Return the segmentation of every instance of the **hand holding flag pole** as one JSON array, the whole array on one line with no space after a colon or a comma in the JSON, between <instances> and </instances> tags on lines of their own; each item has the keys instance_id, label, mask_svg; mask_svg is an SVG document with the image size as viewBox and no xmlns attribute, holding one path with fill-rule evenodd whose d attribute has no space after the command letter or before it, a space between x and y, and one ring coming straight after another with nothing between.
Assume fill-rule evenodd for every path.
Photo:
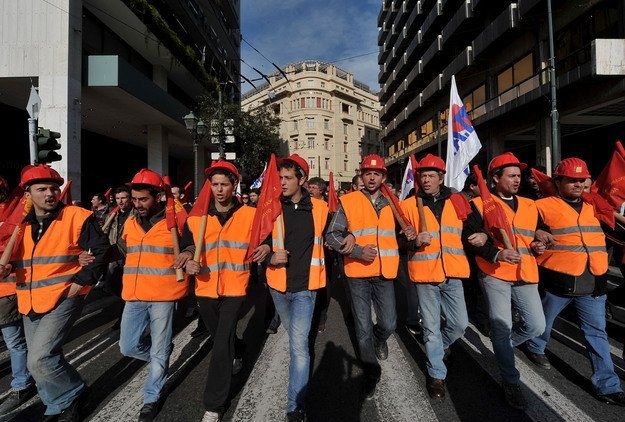
<instances>
[{"instance_id":1,"label":"hand holding flag pole","mask_svg":"<svg viewBox=\"0 0 625 422\"><path fill-rule=\"evenodd\" d=\"M212 193L210 180L207 179L198 195L194 205L189 214L189 216L200 216L200 226L195 246L195 251L193 260L199 263L200 262L202 250L204 246L204 241L207 225L208 211Z\"/></svg>"},{"instance_id":2,"label":"hand holding flag pole","mask_svg":"<svg viewBox=\"0 0 625 422\"><path fill-rule=\"evenodd\" d=\"M490 231L493 235L493 237L501 239L506 249L515 250L511 242L512 235L512 231L504 211L499 203L495 201L490 192L484 179L481 171L477 165L474 165L474 171L476 175L481 197L483 204L483 218L486 229Z\"/></svg>"},{"instance_id":3,"label":"hand holding flag pole","mask_svg":"<svg viewBox=\"0 0 625 422\"><path fill-rule=\"evenodd\" d=\"M120 209L120 207L116 206L111 212L106 219L102 227L102 231L105 233L108 233L108 231L117 213Z\"/></svg>"},{"instance_id":4,"label":"hand holding flag pole","mask_svg":"<svg viewBox=\"0 0 625 422\"><path fill-rule=\"evenodd\" d=\"M176 260L180 254L178 226L176 220L174 199L171 190L171 183L168 176L164 176L163 181L165 182L166 206L166 212L165 210L167 226L171 233L174 253L174 260ZM185 280L183 268L175 268L176 276L176 281L180 282Z\"/></svg>"}]
</instances>

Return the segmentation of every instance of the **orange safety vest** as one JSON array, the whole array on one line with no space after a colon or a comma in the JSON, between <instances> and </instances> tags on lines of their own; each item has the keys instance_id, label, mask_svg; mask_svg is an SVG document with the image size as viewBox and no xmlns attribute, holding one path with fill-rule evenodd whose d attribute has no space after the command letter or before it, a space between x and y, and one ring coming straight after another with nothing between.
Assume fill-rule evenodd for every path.
<instances>
[{"instance_id":1,"label":"orange safety vest","mask_svg":"<svg viewBox=\"0 0 625 422\"><path fill-rule=\"evenodd\" d=\"M430 245L423 246L409 254L408 270L411 281L419 283L439 283L448 278L468 278L470 274L470 267L464 251L461 238L463 226L463 222L458 217L454 207L450 200L446 198L443 208L440 225L430 207L424 206L424 211L427 228L427 232L433 237ZM402 201L401 206L410 224L419 230L420 220L415 197Z\"/></svg>"},{"instance_id":2,"label":"orange safety vest","mask_svg":"<svg viewBox=\"0 0 625 422\"><path fill-rule=\"evenodd\" d=\"M186 277L184 281L177 282L175 276L173 245L171 231L167 229L166 219L160 220L146 233L137 220L137 216L131 216L125 223L122 237L127 243L127 252L123 276L122 298L126 301L174 301L186 296L188 288L188 281Z\"/></svg>"},{"instance_id":3,"label":"orange safety vest","mask_svg":"<svg viewBox=\"0 0 625 422\"><path fill-rule=\"evenodd\" d=\"M379 218L371 201L364 193L357 191L345 195L339 198L347 219L349 232L355 236L356 244L364 247L369 244L376 245L377 249L377 255L373 261L369 262L344 256L344 270L347 277L354 278L360 278L381 277L392 280L397 276L399 261L398 246L395 231L395 220L390 206L385 206L380 212Z\"/></svg>"},{"instance_id":4,"label":"orange safety vest","mask_svg":"<svg viewBox=\"0 0 625 422\"><path fill-rule=\"evenodd\" d=\"M516 246L515 250L521 255L521 261L517 264L512 264L505 262L500 262L492 263L478 256L476 260L479 268L486 274L501 280L514 282L523 281L530 283L537 283L539 278L537 264L536 260L530 245L535 238L535 234L538 218L538 211L533 200L524 197L516 196L518 203L517 211L515 212L496 195L493 195L494 200L500 203L512 228L514 239L510 239L512 243ZM481 214L483 205L481 198L477 197L472 200Z\"/></svg>"},{"instance_id":5,"label":"orange safety vest","mask_svg":"<svg viewBox=\"0 0 625 422\"><path fill-rule=\"evenodd\" d=\"M588 263L591 274L598 276L605 274L608 270L608 257L606 249L605 236L598 220L595 216L593 206L583 202L580 214L560 197L548 197L536 201L536 205L544 221L550 228L552 233L556 239L556 244L549 248L541 255L536 258L539 266L562 273L577 276L582 275Z\"/></svg>"},{"instance_id":6,"label":"orange safety vest","mask_svg":"<svg viewBox=\"0 0 625 422\"><path fill-rule=\"evenodd\" d=\"M81 230L86 220L91 216L93 212L74 206L64 206L36 244L33 240L32 233L32 225L26 225L22 240L12 255L12 264L15 271L15 278L19 312L25 315L32 311L39 313L46 313L54 309L61 298L66 292L72 283L71 278L80 271L81 267L78 262L78 256L83 250L78 244ZM86 286L78 293L85 296L90 290L91 286Z\"/></svg>"},{"instance_id":7,"label":"orange safety vest","mask_svg":"<svg viewBox=\"0 0 625 422\"><path fill-rule=\"evenodd\" d=\"M200 260L201 267L200 273L196 275L196 281L195 292L196 296L216 298L224 296L245 296L250 274L250 263L245 261L252 229L255 209L247 206L241 206L228 220L223 227L216 216L208 216L203 248ZM201 223L201 216L192 216L187 219L188 226L196 241Z\"/></svg>"},{"instance_id":8,"label":"orange safety vest","mask_svg":"<svg viewBox=\"0 0 625 422\"><path fill-rule=\"evenodd\" d=\"M326 202L311 197L314 228L314 237L308 285L308 290L316 290L325 287L326 283L326 279L325 258L323 244L323 231L325 228L328 216L328 208ZM266 272L267 282L270 287L281 292L285 292L287 287L286 283L287 279L286 267L282 266L278 266L268 265ZM274 252L278 250L278 233L277 226L275 223L272 232L272 249ZM282 215L278 216L281 220L286 232Z\"/></svg>"}]
</instances>

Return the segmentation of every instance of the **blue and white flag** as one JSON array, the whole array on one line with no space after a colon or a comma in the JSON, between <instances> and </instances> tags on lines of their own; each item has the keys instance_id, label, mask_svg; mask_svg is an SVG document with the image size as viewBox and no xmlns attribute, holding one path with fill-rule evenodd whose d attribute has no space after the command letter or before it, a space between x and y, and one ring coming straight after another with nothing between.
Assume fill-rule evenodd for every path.
<instances>
[{"instance_id":1,"label":"blue and white flag","mask_svg":"<svg viewBox=\"0 0 625 422\"><path fill-rule=\"evenodd\" d=\"M266 162L263 170L260 176L250 185L250 189L257 189L261 188L262 185L265 177L267 167L267 163Z\"/></svg>"},{"instance_id":2,"label":"blue and white flag","mask_svg":"<svg viewBox=\"0 0 625 422\"><path fill-rule=\"evenodd\" d=\"M448 124L448 140L447 147L445 185L451 188L455 188L460 192L464 186L464 183L470 172L469 165L471 161L478 153L481 149L482 145L474 128L463 102L458 93L455 80L455 76L452 75Z\"/></svg>"},{"instance_id":3,"label":"blue and white flag","mask_svg":"<svg viewBox=\"0 0 625 422\"><path fill-rule=\"evenodd\" d=\"M403 200L407 197L410 190L414 188L415 181L413 168L412 163L408 158L406 167L403 178L399 199Z\"/></svg>"}]
</instances>

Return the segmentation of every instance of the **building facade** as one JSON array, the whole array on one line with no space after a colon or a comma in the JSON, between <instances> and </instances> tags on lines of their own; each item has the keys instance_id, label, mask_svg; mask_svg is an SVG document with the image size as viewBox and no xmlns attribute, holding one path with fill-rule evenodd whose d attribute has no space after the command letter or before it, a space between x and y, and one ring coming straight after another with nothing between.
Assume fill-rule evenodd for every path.
<instances>
[{"instance_id":1,"label":"building facade","mask_svg":"<svg viewBox=\"0 0 625 422\"><path fill-rule=\"evenodd\" d=\"M315 61L305 61L288 65L283 69L283 73L278 72L268 77L269 82L243 95L241 103L242 109L248 111L261 107L271 107L276 115L281 119L280 136L283 141L282 154L287 155L296 153L307 160L310 168L310 177L321 177L327 181L329 177L329 173L333 171L335 183L348 186L359 167L362 156L380 152L379 102L376 94L371 91L369 87L355 79L353 75L333 65Z\"/></svg>"},{"instance_id":2,"label":"building facade","mask_svg":"<svg viewBox=\"0 0 625 422\"><path fill-rule=\"evenodd\" d=\"M196 107L197 96L213 93L218 86L230 101L240 101L240 33L239 0L19 0L0 0L0 108L4 127L11 127L14 147L10 160L0 162L0 171L12 178L29 161L26 105L32 84L37 87L42 104L38 125L61 133L61 161L51 164L67 179L72 179L74 198L91 194L125 182L141 167L148 167L171 176L180 183L191 179L192 140L181 118ZM206 152L201 146L200 161L204 164Z\"/></svg>"},{"instance_id":3,"label":"building facade","mask_svg":"<svg viewBox=\"0 0 625 422\"><path fill-rule=\"evenodd\" d=\"M401 167L410 153L420 156L428 152L445 154L451 76L455 75L458 89L484 147L475 160L485 165L494 155L510 150L530 164L545 165L549 171L553 160L549 64L550 60L547 0L423 0L384 0L379 16L379 47L381 119L388 166ZM622 139L625 129L625 3L620 0L600 0L580 1L552 0L558 123L557 129L561 157L576 155L587 159L594 175L598 173L611 153L615 139Z\"/></svg>"}]
</instances>

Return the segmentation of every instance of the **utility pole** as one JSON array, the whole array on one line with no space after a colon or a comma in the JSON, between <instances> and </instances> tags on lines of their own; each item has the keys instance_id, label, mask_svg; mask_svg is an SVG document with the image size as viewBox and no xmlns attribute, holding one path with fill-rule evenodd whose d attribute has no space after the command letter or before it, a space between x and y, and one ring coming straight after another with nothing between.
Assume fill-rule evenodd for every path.
<instances>
[{"instance_id":1,"label":"utility pole","mask_svg":"<svg viewBox=\"0 0 625 422\"><path fill-rule=\"evenodd\" d=\"M218 112L219 130L218 134L219 138L219 157L222 161L225 159L225 141L222 135L223 126L222 119L222 94L221 87L222 86L218 85Z\"/></svg>"},{"instance_id":2,"label":"utility pole","mask_svg":"<svg viewBox=\"0 0 625 422\"><path fill-rule=\"evenodd\" d=\"M552 155L553 169L560 162L561 158L560 144L558 137L558 115L556 95L556 82L555 59L554 37L553 26L552 4L551 0L547 0L548 18L549 57L549 72L551 101L551 109Z\"/></svg>"}]
</instances>

